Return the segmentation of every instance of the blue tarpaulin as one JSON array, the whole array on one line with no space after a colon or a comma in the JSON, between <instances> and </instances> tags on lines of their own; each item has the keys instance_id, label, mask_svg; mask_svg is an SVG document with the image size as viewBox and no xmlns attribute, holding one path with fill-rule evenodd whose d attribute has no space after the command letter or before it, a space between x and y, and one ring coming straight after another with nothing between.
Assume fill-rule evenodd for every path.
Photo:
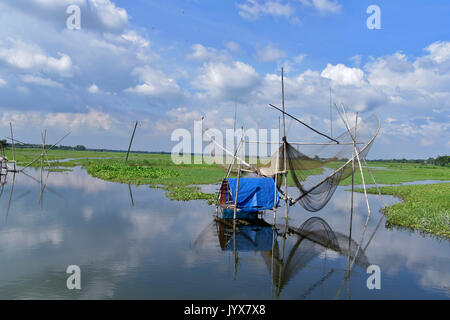
<instances>
[{"instance_id":1,"label":"blue tarpaulin","mask_svg":"<svg viewBox=\"0 0 450 320\"><path fill-rule=\"evenodd\" d=\"M257 178L240 178L239 183L239 187L237 207L238 209L242 209L249 211L269 210L274 208L275 192L276 194L276 206L279 206L279 196L273 179L268 177L259 177ZM227 178L232 197L233 204L235 201L236 190L237 184L237 178Z\"/></svg>"}]
</instances>

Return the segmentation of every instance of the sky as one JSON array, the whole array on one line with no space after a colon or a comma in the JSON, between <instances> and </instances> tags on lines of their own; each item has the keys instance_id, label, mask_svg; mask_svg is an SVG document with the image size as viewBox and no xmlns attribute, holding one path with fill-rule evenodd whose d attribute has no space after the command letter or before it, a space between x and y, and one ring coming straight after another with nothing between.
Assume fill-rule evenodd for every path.
<instances>
[{"instance_id":1,"label":"sky","mask_svg":"<svg viewBox=\"0 0 450 320\"><path fill-rule=\"evenodd\" d=\"M134 150L170 152L176 143L170 139L175 129L193 130L194 122L205 116L204 124L209 128L233 128L236 103L238 108L237 125L256 129L278 128L278 113L267 104L281 105L281 68L284 68L286 110L322 132L330 133L330 87L333 103L345 105L350 117L356 112L363 118L375 113L381 118L382 128L367 158L427 158L450 153L450 22L448 18L450 3L444 0L419 1L311 0L249 0L227 1L204 0L166 1L136 0L132 1L88 0L1 0L0 5L0 136L9 136L9 122L13 124L15 137L23 142L40 143L41 131L47 129L47 143L54 143L68 131L72 132L63 145L84 145L89 148L127 149L135 120L139 121L133 146ZM288 121L288 138L298 141L325 141L322 137ZM72 4L80 8L80 28L68 29L67 22L73 12L67 10ZM375 4L380 10L380 28L369 29L367 23L374 12L366 9ZM345 131L334 110L333 123L335 133Z\"/></svg>"}]
</instances>

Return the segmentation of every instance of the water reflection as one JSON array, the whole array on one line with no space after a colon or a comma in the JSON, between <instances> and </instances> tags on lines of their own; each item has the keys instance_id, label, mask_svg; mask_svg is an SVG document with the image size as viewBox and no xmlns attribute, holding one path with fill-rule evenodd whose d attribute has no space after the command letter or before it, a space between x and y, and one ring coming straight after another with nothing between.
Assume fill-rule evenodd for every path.
<instances>
[{"instance_id":1,"label":"water reflection","mask_svg":"<svg viewBox=\"0 0 450 320\"><path fill-rule=\"evenodd\" d=\"M264 215L256 223L240 222L235 228L227 221L215 219L214 209L204 201L177 202L169 200L162 189L107 182L90 177L84 169L76 168L71 172L44 172L28 170L26 174L8 175L0 187L0 299L46 298L69 299L302 299L333 299L342 285L341 298L371 299L376 298L448 298L450 252L449 242L422 237L415 233L386 228L379 213L381 205L376 197L369 196L374 215L369 224L366 237L356 255L365 216L363 195L355 195L355 208L352 236L349 235L348 213L349 193L339 187L333 200L312 219L301 208L290 207L288 224L269 223L273 215ZM367 274L365 268L366 264L378 264L382 271L382 290L375 292L366 289ZM66 267L72 264L79 265L82 271L82 288L79 292L66 289ZM349 263L357 255L349 280L345 281ZM398 200L386 196L385 201L390 204Z\"/></svg>"},{"instance_id":2,"label":"water reflection","mask_svg":"<svg viewBox=\"0 0 450 320\"><path fill-rule=\"evenodd\" d=\"M356 264L365 268L370 265L369 261L364 252L353 239L342 233L333 231L324 219L317 217L308 218L298 229L287 224L281 225L270 224L263 219L247 220L235 220L216 217L213 222L202 231L193 244L194 248L199 249L207 247L212 243L218 242L222 251L232 251L234 258L234 278L236 278L239 261L239 252L246 252L250 251L260 254L262 260L270 273L272 284L271 295L278 299L283 288L302 270L307 267L311 261L322 255L328 250L333 254L344 257L351 261L355 260ZM319 278L314 285L299 296L305 299L309 293L336 271L333 267L329 267L324 277Z\"/></svg>"}]
</instances>

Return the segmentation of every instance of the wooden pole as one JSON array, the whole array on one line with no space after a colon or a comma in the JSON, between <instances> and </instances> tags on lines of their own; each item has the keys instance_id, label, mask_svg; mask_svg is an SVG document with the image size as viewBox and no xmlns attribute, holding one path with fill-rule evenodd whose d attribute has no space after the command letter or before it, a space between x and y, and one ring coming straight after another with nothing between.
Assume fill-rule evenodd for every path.
<instances>
[{"instance_id":1,"label":"wooden pole","mask_svg":"<svg viewBox=\"0 0 450 320\"><path fill-rule=\"evenodd\" d=\"M135 124L131 138L125 160L127 161L128 159L129 154L131 147L134 137L137 125L138 125L138 121L136 121Z\"/></svg>"},{"instance_id":2,"label":"wooden pole","mask_svg":"<svg viewBox=\"0 0 450 320\"><path fill-rule=\"evenodd\" d=\"M292 115L286 112L272 104L269 104L271 107L281 112L282 112L283 115L287 115L288 116L299 123L313 131L322 136L325 137L330 140L336 142L336 144L340 144L340 142L319 131L313 128L304 122L300 120Z\"/></svg>"},{"instance_id":3,"label":"wooden pole","mask_svg":"<svg viewBox=\"0 0 450 320\"><path fill-rule=\"evenodd\" d=\"M237 213L237 209L238 197L239 187L241 172L241 162L239 162L238 165L238 172L237 181L235 198L234 211L234 222L236 219ZM243 126L242 128L242 135L240 145L241 143L242 151L241 151L244 155L243 141L244 135Z\"/></svg>"},{"instance_id":4,"label":"wooden pole","mask_svg":"<svg viewBox=\"0 0 450 320\"><path fill-rule=\"evenodd\" d=\"M282 66L281 70L281 74L282 88L282 102L283 120L283 137L286 137L285 124L285 109L284 92L284 70Z\"/></svg>"},{"instance_id":5,"label":"wooden pole","mask_svg":"<svg viewBox=\"0 0 450 320\"><path fill-rule=\"evenodd\" d=\"M50 164L47 151L45 148L46 144L46 129L44 130L43 143L43 151L45 155L48 167L50 170Z\"/></svg>"},{"instance_id":6,"label":"wooden pole","mask_svg":"<svg viewBox=\"0 0 450 320\"><path fill-rule=\"evenodd\" d=\"M288 177L287 162L287 144L285 128L285 119L284 90L284 76L283 67L282 70L282 97L283 129L283 137L284 167L284 174L285 180L284 182L286 199L285 204L285 215L286 223L287 225L288 217L288 207L287 209L288 201L287 203L288 195L288 188L287 181Z\"/></svg>"},{"instance_id":7,"label":"wooden pole","mask_svg":"<svg viewBox=\"0 0 450 320\"><path fill-rule=\"evenodd\" d=\"M234 121L233 134L235 134L236 123L237 113L237 98L235 98L235 106ZM234 143L234 135L233 137L233 145Z\"/></svg>"},{"instance_id":8,"label":"wooden pole","mask_svg":"<svg viewBox=\"0 0 450 320\"><path fill-rule=\"evenodd\" d=\"M234 208L233 227L234 249L234 279L236 279L237 271L238 257L236 245L236 225L237 207L238 199L239 185L241 173L241 162L239 162L238 167L238 173L236 189L235 202ZM240 144L241 144L242 152L242 158L246 157L245 156L244 145L244 132L243 127L241 128L242 134Z\"/></svg>"},{"instance_id":9,"label":"wooden pole","mask_svg":"<svg viewBox=\"0 0 450 320\"><path fill-rule=\"evenodd\" d=\"M14 171L16 171L15 153L15 149L13 133L12 124L10 121L10 126L11 140L12 148L12 152L14 167Z\"/></svg>"},{"instance_id":10,"label":"wooden pole","mask_svg":"<svg viewBox=\"0 0 450 320\"><path fill-rule=\"evenodd\" d=\"M279 159L280 153L279 155L280 144L279 146L278 144L277 155L276 164L275 168L274 177L274 181L275 185L274 190L274 205L273 209L274 213L274 225L275 227L276 219L276 213L277 209L276 204L277 192L277 188L279 165ZM280 117L278 117L278 127L280 130ZM279 144L279 140L278 143Z\"/></svg>"},{"instance_id":11,"label":"wooden pole","mask_svg":"<svg viewBox=\"0 0 450 320\"><path fill-rule=\"evenodd\" d=\"M354 159L357 152L356 145L357 121L358 123L358 112L356 112L355 126L354 131L353 145L352 162L352 182L351 201L350 222L349 233L348 254L348 271L350 271L350 265L351 267L350 260L351 245L352 231L352 223L354 207L354 172L355 166ZM350 276L349 274L348 289L348 298L350 298Z\"/></svg>"},{"instance_id":12,"label":"wooden pole","mask_svg":"<svg viewBox=\"0 0 450 320\"><path fill-rule=\"evenodd\" d=\"M333 137L333 133L332 118L332 90L330 86L330 137Z\"/></svg>"},{"instance_id":13,"label":"wooden pole","mask_svg":"<svg viewBox=\"0 0 450 320\"><path fill-rule=\"evenodd\" d=\"M134 201L132 192L130 184L128 184L130 198L132 207L134 207Z\"/></svg>"},{"instance_id":14,"label":"wooden pole","mask_svg":"<svg viewBox=\"0 0 450 320\"><path fill-rule=\"evenodd\" d=\"M10 209L12 197L14 189L15 180L15 176L16 172L13 172L12 184L11 187L10 194L8 202L8 206L7 207L5 221L7 221Z\"/></svg>"},{"instance_id":15,"label":"wooden pole","mask_svg":"<svg viewBox=\"0 0 450 320\"><path fill-rule=\"evenodd\" d=\"M72 132L70 130L66 135L59 140L49 148L46 150L48 151L52 149L64 139ZM24 170L25 169L37 161L42 157L40 156L36 158L21 169L20 172L23 172Z\"/></svg>"},{"instance_id":16,"label":"wooden pole","mask_svg":"<svg viewBox=\"0 0 450 320\"><path fill-rule=\"evenodd\" d=\"M371 214L371 210L368 198L365 181L361 162L358 151L357 153L356 151L356 158L357 158L361 176L363 186L364 194L368 211L368 213L362 233L355 255L351 264L351 269L356 259L363 241L365 233ZM340 116L343 122L353 141L356 141L354 136L353 135L347 122L344 117L346 114L344 106L342 104L343 113L344 111L344 116L340 113L339 109L337 109Z\"/></svg>"}]
</instances>

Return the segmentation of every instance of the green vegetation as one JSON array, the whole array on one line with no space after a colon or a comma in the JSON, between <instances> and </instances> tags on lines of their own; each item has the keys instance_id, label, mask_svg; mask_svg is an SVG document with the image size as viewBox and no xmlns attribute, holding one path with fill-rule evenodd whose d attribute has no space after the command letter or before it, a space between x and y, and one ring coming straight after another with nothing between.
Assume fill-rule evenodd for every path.
<instances>
[{"instance_id":1,"label":"green vegetation","mask_svg":"<svg viewBox=\"0 0 450 320\"><path fill-rule=\"evenodd\" d=\"M163 179L174 177L178 177L182 174L176 170L165 168L154 167L147 165L136 165L136 163L129 163L122 160L100 160L95 162L91 160L87 168L88 173L95 177L105 180L125 183L142 184L152 184L157 183Z\"/></svg>"},{"instance_id":2,"label":"green vegetation","mask_svg":"<svg viewBox=\"0 0 450 320\"><path fill-rule=\"evenodd\" d=\"M49 161L69 159L97 158L113 158L122 159L126 156L123 153L113 152L81 151L73 150L57 150L53 149L48 152L48 157ZM41 153L42 149L32 148L15 148L15 159L19 165L25 165L36 159ZM5 154L11 161L13 158L12 151L9 147L5 150ZM51 166L72 166L66 162L62 163L56 162L51 162ZM39 167L40 165L39 161L36 161L31 167Z\"/></svg>"},{"instance_id":3,"label":"green vegetation","mask_svg":"<svg viewBox=\"0 0 450 320\"><path fill-rule=\"evenodd\" d=\"M404 200L404 202L395 204L389 207L383 208L383 212L386 216L388 225L405 227L411 229L419 230L450 238L450 183L439 183L441 184L400 186L380 187L382 193L396 196ZM376 188L369 188L368 193L377 193ZM361 188L357 191L362 192Z\"/></svg>"},{"instance_id":4,"label":"green vegetation","mask_svg":"<svg viewBox=\"0 0 450 320\"><path fill-rule=\"evenodd\" d=\"M168 191L166 195L172 200L184 201L193 200L199 200L201 199L208 200L208 204L213 204L216 200L216 195L207 193L200 192L198 187L194 186L174 186L170 187L163 187Z\"/></svg>"}]
</instances>

